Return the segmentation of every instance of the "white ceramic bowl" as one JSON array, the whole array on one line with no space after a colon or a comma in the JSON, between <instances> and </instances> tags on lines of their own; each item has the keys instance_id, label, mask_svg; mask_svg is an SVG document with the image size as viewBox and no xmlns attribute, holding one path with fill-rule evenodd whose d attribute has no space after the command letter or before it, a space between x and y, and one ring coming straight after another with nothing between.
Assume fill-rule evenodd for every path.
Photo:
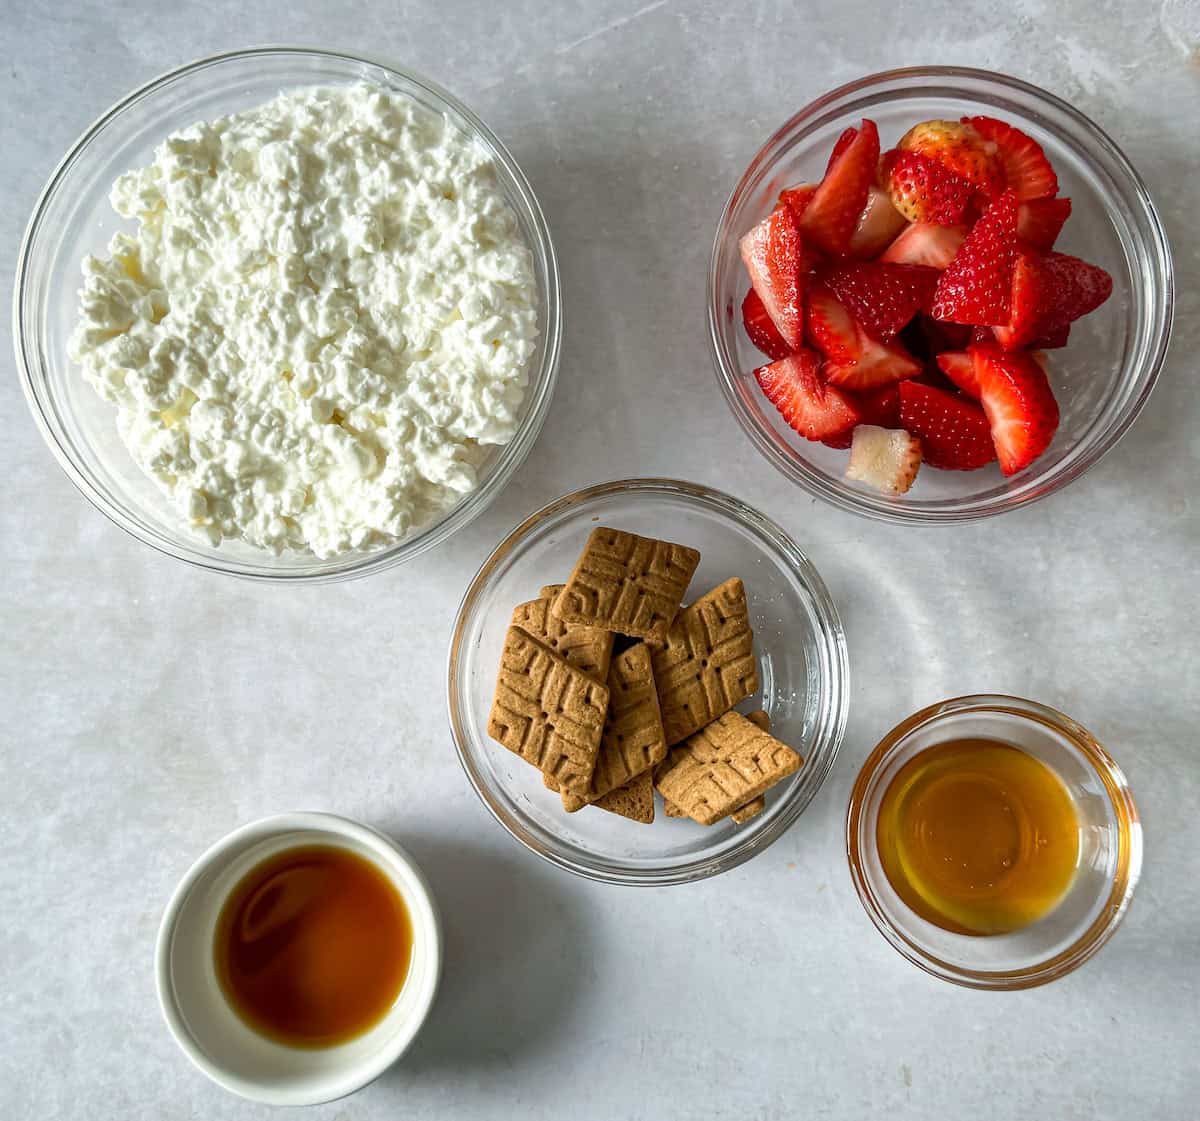
<instances>
[{"instance_id":1,"label":"white ceramic bowl","mask_svg":"<svg viewBox=\"0 0 1200 1121\"><path fill-rule=\"evenodd\" d=\"M156 947L156 979L160 1005L171 1033L192 1063L222 1087L245 1098L273 1105L310 1105L351 1094L383 1073L409 1047L432 1007L441 973L442 937L439 916L428 885L413 860L393 841L371 828L331 814L301 812L273 816L242 826L216 843L195 862L176 889L163 916ZM370 861L394 886L407 906L412 926L412 960L401 991L391 1009L373 1028L344 1044L322 1049L290 1048L253 1032L237 1015L223 996L214 966L213 937L221 907L243 876L261 861L287 849L315 843L343 847Z\"/></svg>"}]
</instances>

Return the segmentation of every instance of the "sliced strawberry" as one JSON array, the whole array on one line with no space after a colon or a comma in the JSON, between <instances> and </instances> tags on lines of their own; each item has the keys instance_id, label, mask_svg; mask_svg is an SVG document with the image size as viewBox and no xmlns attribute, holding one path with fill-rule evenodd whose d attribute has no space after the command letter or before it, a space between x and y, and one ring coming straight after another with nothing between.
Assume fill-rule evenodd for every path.
<instances>
[{"instance_id":1,"label":"sliced strawberry","mask_svg":"<svg viewBox=\"0 0 1200 1121\"><path fill-rule=\"evenodd\" d=\"M937 162L953 175L970 183L989 197L1003 190L1003 172L994 154L994 146L985 141L970 125L959 122L940 120L929 120L913 126L901 139L896 147L900 150L912 152Z\"/></svg>"},{"instance_id":2,"label":"sliced strawberry","mask_svg":"<svg viewBox=\"0 0 1200 1121\"><path fill-rule=\"evenodd\" d=\"M1048 306L1050 291L1047 273L1043 265L1041 255L1019 251L1014 268L1012 286L1010 319L1007 325L993 327L994 338L1006 349L1014 349L1026 346L1039 334Z\"/></svg>"},{"instance_id":3,"label":"sliced strawberry","mask_svg":"<svg viewBox=\"0 0 1200 1121\"><path fill-rule=\"evenodd\" d=\"M972 328L964 325L940 322L922 314L917 321L918 328L925 339L927 352L933 355L949 350L963 350L969 345Z\"/></svg>"},{"instance_id":4,"label":"sliced strawberry","mask_svg":"<svg viewBox=\"0 0 1200 1121\"><path fill-rule=\"evenodd\" d=\"M877 128L872 120L864 119L858 132L833 161L801 219L801 231L819 248L828 253L840 254L846 251L851 237L867 202L869 188L874 179L879 157L879 144Z\"/></svg>"},{"instance_id":5,"label":"sliced strawberry","mask_svg":"<svg viewBox=\"0 0 1200 1121\"><path fill-rule=\"evenodd\" d=\"M838 362L854 362L861 352L860 332L848 311L825 286L815 282L809 292L806 321L808 339L828 359Z\"/></svg>"},{"instance_id":6,"label":"sliced strawberry","mask_svg":"<svg viewBox=\"0 0 1200 1121\"><path fill-rule=\"evenodd\" d=\"M975 225L950 264L941 275L935 294L932 315L938 319L975 325L1006 325L1010 319L1012 282L1016 251L1017 202L1014 193L1006 191L995 200Z\"/></svg>"},{"instance_id":7,"label":"sliced strawberry","mask_svg":"<svg viewBox=\"0 0 1200 1121\"><path fill-rule=\"evenodd\" d=\"M811 289L808 306L808 337L827 358L822 370L823 377L831 383L852 390L870 390L919 374L921 366L903 347L895 343L882 343L869 335L822 283L815 283Z\"/></svg>"},{"instance_id":8,"label":"sliced strawberry","mask_svg":"<svg viewBox=\"0 0 1200 1121\"><path fill-rule=\"evenodd\" d=\"M753 345L773 360L779 360L791 353L791 349L776 329L757 292L752 287L748 292L742 304L743 323L747 334Z\"/></svg>"},{"instance_id":9,"label":"sliced strawberry","mask_svg":"<svg viewBox=\"0 0 1200 1121\"><path fill-rule=\"evenodd\" d=\"M885 156L882 166L883 181L894 207L907 219L914 222L930 222L942 225L951 225L962 221L975 187L968 181L954 175L938 162L916 152L892 151Z\"/></svg>"},{"instance_id":10,"label":"sliced strawberry","mask_svg":"<svg viewBox=\"0 0 1200 1121\"><path fill-rule=\"evenodd\" d=\"M1024 133L1005 122L984 116L962 117L962 123L972 126L982 138L996 146L996 156L1003 170L1003 184L1014 193L1019 201L1053 197L1058 193L1058 182L1052 166L1038 143Z\"/></svg>"},{"instance_id":11,"label":"sliced strawberry","mask_svg":"<svg viewBox=\"0 0 1200 1121\"><path fill-rule=\"evenodd\" d=\"M905 430L890 430L879 426L862 424L854 429L849 463L846 472L847 479L864 483L887 494L902 494L909 490L917 475L922 459L922 446L916 438Z\"/></svg>"},{"instance_id":12,"label":"sliced strawberry","mask_svg":"<svg viewBox=\"0 0 1200 1121\"><path fill-rule=\"evenodd\" d=\"M791 356L756 370L755 377L765 396L779 411L789 426L807 439L818 440L849 430L860 421L860 417L849 397L836 388L825 384L819 375L820 359L816 353L803 347Z\"/></svg>"},{"instance_id":13,"label":"sliced strawberry","mask_svg":"<svg viewBox=\"0 0 1200 1121\"><path fill-rule=\"evenodd\" d=\"M822 375L830 384L861 391L874 389L917 376L921 371L922 365L899 344L878 342L860 329L861 350L858 358L851 362L826 361L822 369Z\"/></svg>"},{"instance_id":14,"label":"sliced strawberry","mask_svg":"<svg viewBox=\"0 0 1200 1121\"><path fill-rule=\"evenodd\" d=\"M965 346L977 343L990 343L994 341L995 337L992 328L985 326L974 326L969 330Z\"/></svg>"},{"instance_id":15,"label":"sliced strawberry","mask_svg":"<svg viewBox=\"0 0 1200 1121\"><path fill-rule=\"evenodd\" d=\"M980 394L980 387L974 371L974 358L965 351L949 351L937 355L936 361L938 366L950 381L962 392L977 400Z\"/></svg>"},{"instance_id":16,"label":"sliced strawberry","mask_svg":"<svg viewBox=\"0 0 1200 1121\"><path fill-rule=\"evenodd\" d=\"M876 390L858 393L847 392L846 395L862 418L860 424L870 424L888 428L896 428L900 426L899 412L900 402L897 384L893 383ZM848 430L835 436L826 438L822 442L831 447L841 449L850 448L852 439L852 430Z\"/></svg>"},{"instance_id":17,"label":"sliced strawberry","mask_svg":"<svg viewBox=\"0 0 1200 1121\"><path fill-rule=\"evenodd\" d=\"M1072 209L1071 199L1064 198L1051 198L1033 199L1020 203L1018 210L1017 236L1027 246L1048 252L1053 246Z\"/></svg>"},{"instance_id":18,"label":"sliced strawberry","mask_svg":"<svg viewBox=\"0 0 1200 1121\"><path fill-rule=\"evenodd\" d=\"M943 269L949 265L967 236L968 230L966 226L943 226L931 223L913 223L903 230L880 257L881 262L922 265Z\"/></svg>"},{"instance_id":19,"label":"sliced strawberry","mask_svg":"<svg viewBox=\"0 0 1200 1121\"><path fill-rule=\"evenodd\" d=\"M1113 284L1111 275L1105 270L1073 256L1051 252L1041 259L1048 276L1048 306L1044 320L1046 326L1067 324L1093 311L1110 297Z\"/></svg>"},{"instance_id":20,"label":"sliced strawberry","mask_svg":"<svg viewBox=\"0 0 1200 1121\"><path fill-rule=\"evenodd\" d=\"M853 127L848 127L842 132L832 148L825 170L827 175L839 158L858 136L859 130Z\"/></svg>"},{"instance_id":21,"label":"sliced strawberry","mask_svg":"<svg viewBox=\"0 0 1200 1121\"><path fill-rule=\"evenodd\" d=\"M800 347L803 335L803 291L807 269L803 245L796 219L788 206L778 206L771 214L743 236L739 244L742 258L753 286L780 335L791 349Z\"/></svg>"},{"instance_id":22,"label":"sliced strawberry","mask_svg":"<svg viewBox=\"0 0 1200 1121\"><path fill-rule=\"evenodd\" d=\"M920 440L925 461L932 466L947 470L974 470L982 467L996 458L987 417L978 405L954 394L918 382L908 381L899 386L901 420L902 426Z\"/></svg>"},{"instance_id":23,"label":"sliced strawberry","mask_svg":"<svg viewBox=\"0 0 1200 1121\"><path fill-rule=\"evenodd\" d=\"M1069 340L1070 328L1069 324L1064 323L1052 326L1029 344L1031 350L1045 350L1062 348L1066 346Z\"/></svg>"},{"instance_id":24,"label":"sliced strawberry","mask_svg":"<svg viewBox=\"0 0 1200 1121\"><path fill-rule=\"evenodd\" d=\"M1006 351L994 345L980 345L970 348L980 389L980 400L991 427L991 435L1002 471L1007 477L1015 474L1029 465L1049 447L1059 422L1059 410L1042 366L1029 353Z\"/></svg>"},{"instance_id":25,"label":"sliced strawberry","mask_svg":"<svg viewBox=\"0 0 1200 1121\"><path fill-rule=\"evenodd\" d=\"M811 201L817 189L817 184L802 183L794 187L788 188L782 191L779 196L778 202L788 206L793 212L796 218L800 218Z\"/></svg>"},{"instance_id":26,"label":"sliced strawberry","mask_svg":"<svg viewBox=\"0 0 1200 1121\"><path fill-rule=\"evenodd\" d=\"M818 270L817 275L859 324L880 341L889 342L919 311L928 310L939 278L938 270L925 266L872 262L832 263Z\"/></svg>"},{"instance_id":27,"label":"sliced strawberry","mask_svg":"<svg viewBox=\"0 0 1200 1121\"><path fill-rule=\"evenodd\" d=\"M905 218L896 210L886 192L873 184L869 187L867 202L850 239L847 251L850 256L862 259L873 259L891 244L906 224Z\"/></svg>"}]
</instances>

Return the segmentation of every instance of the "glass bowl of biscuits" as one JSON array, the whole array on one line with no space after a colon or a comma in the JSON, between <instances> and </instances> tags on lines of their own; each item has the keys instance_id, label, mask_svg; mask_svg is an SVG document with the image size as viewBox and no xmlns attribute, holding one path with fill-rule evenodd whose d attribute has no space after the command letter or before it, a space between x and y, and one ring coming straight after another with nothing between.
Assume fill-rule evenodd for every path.
<instances>
[{"instance_id":1,"label":"glass bowl of biscuits","mask_svg":"<svg viewBox=\"0 0 1200 1121\"><path fill-rule=\"evenodd\" d=\"M630 479L594 486L558 499L525 519L497 547L470 583L456 618L449 651L448 702L452 732L463 768L486 808L515 838L540 857L581 876L604 882L659 886L704 878L738 866L783 834L809 805L831 768L843 737L849 700L845 638L835 606L812 563L777 525L736 498L698 485L667 479Z\"/></svg>"}]
</instances>

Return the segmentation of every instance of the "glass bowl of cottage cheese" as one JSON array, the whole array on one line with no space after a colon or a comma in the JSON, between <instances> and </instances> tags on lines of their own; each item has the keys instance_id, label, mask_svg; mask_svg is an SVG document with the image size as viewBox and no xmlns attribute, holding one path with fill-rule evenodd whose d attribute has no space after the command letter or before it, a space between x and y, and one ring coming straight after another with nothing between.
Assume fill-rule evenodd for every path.
<instances>
[{"instance_id":1,"label":"glass bowl of cottage cheese","mask_svg":"<svg viewBox=\"0 0 1200 1121\"><path fill-rule=\"evenodd\" d=\"M268 46L204 59L169 73L123 99L83 135L50 178L27 229L15 275L14 338L26 396L47 443L80 490L109 518L141 540L177 558L218 571L262 579L337 579L390 567L439 543L483 510L522 463L545 422L555 378L562 329L557 266L547 225L527 180L502 144L471 111L431 82L390 65L329 51Z\"/></svg>"}]
</instances>

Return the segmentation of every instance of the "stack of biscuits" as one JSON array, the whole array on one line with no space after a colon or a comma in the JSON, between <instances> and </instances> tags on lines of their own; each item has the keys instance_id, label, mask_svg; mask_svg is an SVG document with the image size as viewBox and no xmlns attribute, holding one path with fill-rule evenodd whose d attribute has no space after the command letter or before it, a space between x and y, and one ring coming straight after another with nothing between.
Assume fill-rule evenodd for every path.
<instances>
[{"instance_id":1,"label":"stack of biscuits","mask_svg":"<svg viewBox=\"0 0 1200 1121\"><path fill-rule=\"evenodd\" d=\"M645 824L655 817L654 788L664 797L664 813L710 825L729 817L739 825L764 809L764 791L802 766L801 756L769 734L766 712L743 715L732 709L760 688L745 590L741 579L731 578L684 608L680 607L701 555L688 547L609 528L595 528L566 584L543 586L537 599L516 606L506 638L487 732L496 741L542 771L545 786L559 793L567 813L592 805Z\"/></svg>"}]
</instances>

